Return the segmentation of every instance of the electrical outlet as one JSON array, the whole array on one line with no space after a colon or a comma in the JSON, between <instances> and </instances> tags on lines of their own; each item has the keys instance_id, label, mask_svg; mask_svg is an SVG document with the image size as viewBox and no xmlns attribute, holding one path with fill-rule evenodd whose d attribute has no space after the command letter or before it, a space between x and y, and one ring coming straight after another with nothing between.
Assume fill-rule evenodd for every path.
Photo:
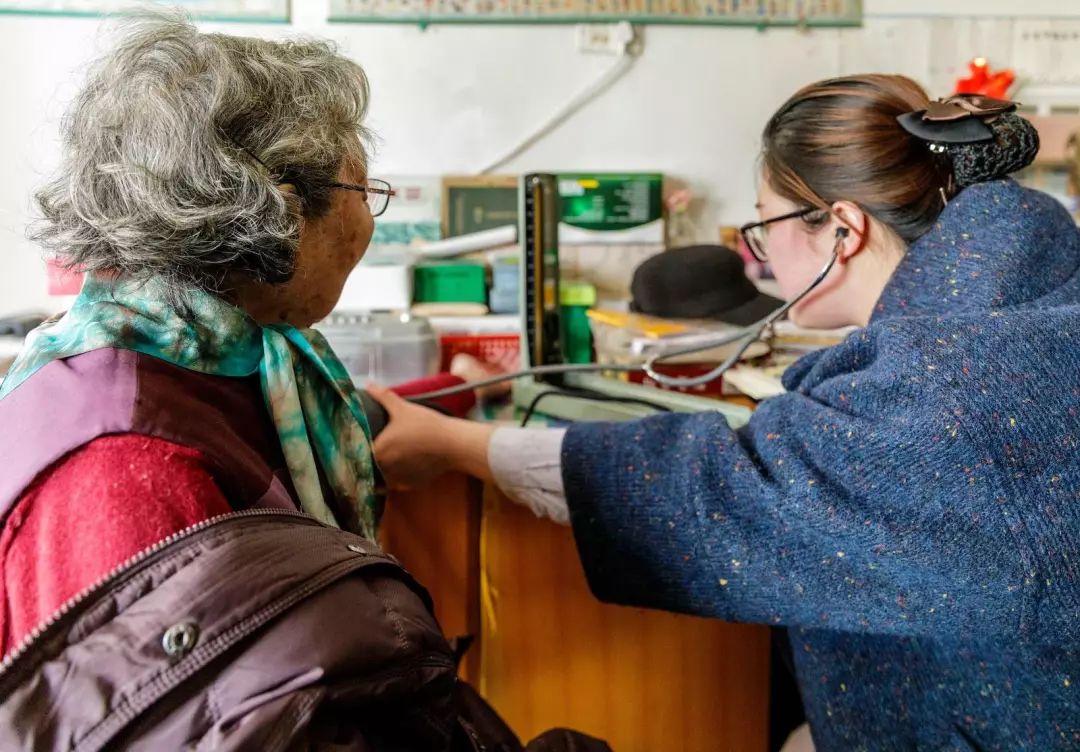
<instances>
[{"instance_id":1,"label":"electrical outlet","mask_svg":"<svg viewBox=\"0 0 1080 752\"><path fill-rule=\"evenodd\" d=\"M628 22L624 21L611 24L580 24L575 27L576 47L580 52L620 55L627 51L635 38L635 32L633 26Z\"/></svg>"}]
</instances>

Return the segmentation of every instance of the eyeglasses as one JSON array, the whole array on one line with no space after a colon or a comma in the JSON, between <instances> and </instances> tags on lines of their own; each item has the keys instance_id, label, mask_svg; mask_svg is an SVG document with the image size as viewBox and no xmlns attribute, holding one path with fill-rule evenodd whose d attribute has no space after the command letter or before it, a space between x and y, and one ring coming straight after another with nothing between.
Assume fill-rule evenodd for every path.
<instances>
[{"instance_id":1,"label":"eyeglasses","mask_svg":"<svg viewBox=\"0 0 1080 752\"><path fill-rule=\"evenodd\" d=\"M779 216L756 222L746 224L740 227L740 233L746 244L756 260L763 263L768 261L767 249L768 226L774 223L792 219L803 218L815 213L824 212L821 208L810 207Z\"/></svg>"},{"instance_id":2,"label":"eyeglasses","mask_svg":"<svg viewBox=\"0 0 1080 752\"><path fill-rule=\"evenodd\" d=\"M357 191L365 194L366 200L373 217L379 217L386 211L391 197L396 196L396 193L387 182L381 180L368 178L365 185L335 182L325 183L326 187ZM261 166L273 177L273 173L262 160L231 136L224 134L228 139L245 154Z\"/></svg>"},{"instance_id":3,"label":"eyeglasses","mask_svg":"<svg viewBox=\"0 0 1080 752\"><path fill-rule=\"evenodd\" d=\"M366 185L361 185L336 182L327 183L328 187L357 191L365 194L367 202L373 217L380 217L388 207L390 198L396 196L396 192L387 182L376 179L367 179Z\"/></svg>"}]
</instances>

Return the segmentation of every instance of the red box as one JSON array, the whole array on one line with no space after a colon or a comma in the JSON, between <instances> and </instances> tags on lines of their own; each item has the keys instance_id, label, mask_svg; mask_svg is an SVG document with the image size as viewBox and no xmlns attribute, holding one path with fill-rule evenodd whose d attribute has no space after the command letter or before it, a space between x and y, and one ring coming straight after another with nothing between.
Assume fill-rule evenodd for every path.
<instances>
[{"instance_id":1,"label":"red box","mask_svg":"<svg viewBox=\"0 0 1080 752\"><path fill-rule=\"evenodd\" d=\"M440 369L443 373L449 371L449 365L454 356L459 353L467 353L481 361L506 368L517 369L520 358L520 334L478 334L476 335L444 335L440 336L441 362ZM514 362L507 364L502 361L511 354Z\"/></svg>"}]
</instances>

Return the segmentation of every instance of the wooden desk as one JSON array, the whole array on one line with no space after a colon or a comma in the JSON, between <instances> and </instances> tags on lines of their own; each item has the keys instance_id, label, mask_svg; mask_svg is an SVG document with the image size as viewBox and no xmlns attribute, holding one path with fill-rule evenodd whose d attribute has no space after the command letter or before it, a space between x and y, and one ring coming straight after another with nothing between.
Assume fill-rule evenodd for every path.
<instances>
[{"instance_id":1,"label":"wooden desk","mask_svg":"<svg viewBox=\"0 0 1080 752\"><path fill-rule=\"evenodd\" d=\"M589 593L570 530L538 519L497 492L460 477L449 477L422 491L393 497L382 525L384 543L432 593L442 627L449 636L468 632L479 636L463 667L463 675L473 682L523 739L555 726L571 727L606 739L617 752L763 752L767 746L769 635L766 627L739 625L601 604Z\"/></svg>"},{"instance_id":2,"label":"wooden desk","mask_svg":"<svg viewBox=\"0 0 1080 752\"><path fill-rule=\"evenodd\" d=\"M463 475L449 475L421 491L394 495L388 502L381 525L380 536L383 547L398 558L420 583L428 589L434 599L436 614L444 633L450 638L466 635L480 636L480 541L482 484ZM480 654L479 645L475 643L463 662L461 675L474 684L478 683Z\"/></svg>"}]
</instances>

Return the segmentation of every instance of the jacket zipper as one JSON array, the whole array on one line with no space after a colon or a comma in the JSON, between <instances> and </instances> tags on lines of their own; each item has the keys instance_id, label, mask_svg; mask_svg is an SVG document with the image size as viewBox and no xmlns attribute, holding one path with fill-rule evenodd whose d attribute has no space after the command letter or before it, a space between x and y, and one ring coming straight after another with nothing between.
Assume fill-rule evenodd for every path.
<instances>
[{"instance_id":1,"label":"jacket zipper","mask_svg":"<svg viewBox=\"0 0 1080 752\"><path fill-rule=\"evenodd\" d=\"M61 606L50 618L33 629L0 663L0 680L2 680L9 669L20 658L49 630L79 606L128 570L137 566L160 551L193 535L221 523L237 518L278 516L300 518L321 526L319 521L309 515L294 510L260 508L232 512L207 519L176 532L136 554L116 567Z\"/></svg>"}]
</instances>

